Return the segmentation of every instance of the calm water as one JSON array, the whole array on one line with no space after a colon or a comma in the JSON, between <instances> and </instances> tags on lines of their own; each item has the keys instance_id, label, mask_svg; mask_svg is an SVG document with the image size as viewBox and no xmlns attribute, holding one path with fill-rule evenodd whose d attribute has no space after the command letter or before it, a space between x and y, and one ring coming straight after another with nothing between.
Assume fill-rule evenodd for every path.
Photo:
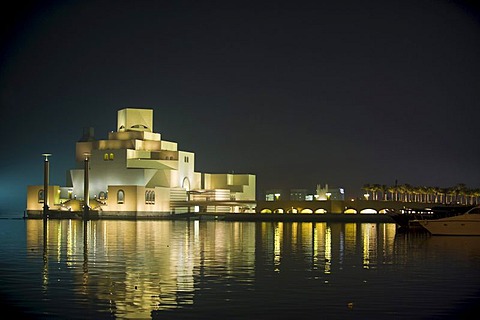
<instances>
[{"instance_id":1,"label":"calm water","mask_svg":"<svg viewBox=\"0 0 480 320\"><path fill-rule=\"evenodd\" d=\"M480 237L432 237L425 233L397 233L393 223L291 223L200 221L101 221L51 220L44 225L42 220L0 219L0 292L3 306L26 317L48 319L299 319L307 318L338 319L420 319L457 318L478 303L480 294Z\"/></svg>"}]
</instances>

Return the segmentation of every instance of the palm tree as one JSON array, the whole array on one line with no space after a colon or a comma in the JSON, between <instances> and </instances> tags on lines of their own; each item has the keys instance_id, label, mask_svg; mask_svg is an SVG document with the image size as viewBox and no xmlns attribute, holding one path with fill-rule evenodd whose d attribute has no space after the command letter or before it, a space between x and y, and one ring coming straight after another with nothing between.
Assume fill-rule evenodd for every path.
<instances>
[{"instance_id":1,"label":"palm tree","mask_svg":"<svg viewBox=\"0 0 480 320\"><path fill-rule=\"evenodd\" d=\"M480 203L480 189L468 189L465 184L460 183L452 187L444 187L444 188L428 186L414 186L406 184L390 186L378 184L365 184L362 188L368 196L371 196L371 200L386 200L408 202L443 203L443 204L452 203L468 204L472 205Z\"/></svg>"},{"instance_id":2,"label":"palm tree","mask_svg":"<svg viewBox=\"0 0 480 320\"><path fill-rule=\"evenodd\" d=\"M397 199L397 187L395 186L389 186L388 188L387 186L387 191L389 192L391 196L391 200L394 201L398 200Z\"/></svg>"},{"instance_id":3,"label":"palm tree","mask_svg":"<svg viewBox=\"0 0 480 320\"><path fill-rule=\"evenodd\" d=\"M364 193L369 194L369 192L373 192L373 184L363 184L365 185L361 188L366 192ZM373 200L373 195L372 198Z\"/></svg>"},{"instance_id":4,"label":"palm tree","mask_svg":"<svg viewBox=\"0 0 480 320\"><path fill-rule=\"evenodd\" d=\"M465 184L461 183L458 183L454 188L456 197L455 202L458 202L458 198L459 194L461 196L460 201L460 203L463 203L463 201L465 194L466 188Z\"/></svg>"},{"instance_id":5,"label":"palm tree","mask_svg":"<svg viewBox=\"0 0 480 320\"><path fill-rule=\"evenodd\" d=\"M380 190L382 193L382 200L385 200L386 202L387 198L387 186L384 184L380 186Z\"/></svg>"}]
</instances>

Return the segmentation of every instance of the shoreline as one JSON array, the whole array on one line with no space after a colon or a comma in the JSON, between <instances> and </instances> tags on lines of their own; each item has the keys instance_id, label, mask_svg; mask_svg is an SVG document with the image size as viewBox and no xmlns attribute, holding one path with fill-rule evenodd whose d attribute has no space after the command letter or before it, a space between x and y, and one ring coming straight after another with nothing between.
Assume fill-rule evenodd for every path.
<instances>
[{"instance_id":1,"label":"shoreline","mask_svg":"<svg viewBox=\"0 0 480 320\"><path fill-rule=\"evenodd\" d=\"M268 213L270 214L260 213L184 213L182 214L151 216L104 216L100 217L93 215L84 220L116 220L145 221L150 220L154 221L159 220L169 220L173 221L178 220L220 221L224 221L253 222L257 221L262 222L354 222L377 223L396 223L394 219L389 215L385 214L353 214L337 213L315 214L286 213L278 214ZM73 213L59 217L55 215L47 218L49 220L67 220L71 219L78 220L83 220L83 217L77 213ZM24 216L23 219L38 220L42 220L43 216L38 216L32 217Z\"/></svg>"}]
</instances>

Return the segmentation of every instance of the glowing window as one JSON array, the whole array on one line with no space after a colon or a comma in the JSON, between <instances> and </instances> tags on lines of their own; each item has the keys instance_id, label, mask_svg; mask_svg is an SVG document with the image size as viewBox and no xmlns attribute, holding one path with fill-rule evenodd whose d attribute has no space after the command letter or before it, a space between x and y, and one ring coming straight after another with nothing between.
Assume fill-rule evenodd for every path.
<instances>
[{"instance_id":1,"label":"glowing window","mask_svg":"<svg viewBox=\"0 0 480 320\"><path fill-rule=\"evenodd\" d=\"M312 209L304 208L306 209L302 209L301 212L302 213L310 214L314 212L313 211Z\"/></svg>"},{"instance_id":2,"label":"glowing window","mask_svg":"<svg viewBox=\"0 0 480 320\"><path fill-rule=\"evenodd\" d=\"M124 191L122 190L118 190L117 195L117 202L118 204L122 204L124 203L125 195Z\"/></svg>"},{"instance_id":3,"label":"glowing window","mask_svg":"<svg viewBox=\"0 0 480 320\"><path fill-rule=\"evenodd\" d=\"M263 209L259 212L262 213L271 213L273 212L269 209Z\"/></svg>"},{"instance_id":4,"label":"glowing window","mask_svg":"<svg viewBox=\"0 0 480 320\"><path fill-rule=\"evenodd\" d=\"M44 190L42 189L41 188L38 192L38 201L39 203L43 203L44 201Z\"/></svg>"},{"instance_id":5,"label":"glowing window","mask_svg":"<svg viewBox=\"0 0 480 320\"><path fill-rule=\"evenodd\" d=\"M105 161L109 160L109 158L108 153L105 153L103 157L104 162Z\"/></svg>"},{"instance_id":6,"label":"glowing window","mask_svg":"<svg viewBox=\"0 0 480 320\"><path fill-rule=\"evenodd\" d=\"M114 160L114 155L115 154L111 153L109 155L109 160Z\"/></svg>"},{"instance_id":7,"label":"glowing window","mask_svg":"<svg viewBox=\"0 0 480 320\"><path fill-rule=\"evenodd\" d=\"M354 209L347 209L343 212L346 214L355 214L358 212Z\"/></svg>"},{"instance_id":8,"label":"glowing window","mask_svg":"<svg viewBox=\"0 0 480 320\"><path fill-rule=\"evenodd\" d=\"M375 214L378 212L374 209L364 209L359 212L362 214Z\"/></svg>"},{"instance_id":9,"label":"glowing window","mask_svg":"<svg viewBox=\"0 0 480 320\"><path fill-rule=\"evenodd\" d=\"M319 214L323 214L327 213L327 210L322 208L318 208L320 209L315 210L315 213Z\"/></svg>"}]
</instances>

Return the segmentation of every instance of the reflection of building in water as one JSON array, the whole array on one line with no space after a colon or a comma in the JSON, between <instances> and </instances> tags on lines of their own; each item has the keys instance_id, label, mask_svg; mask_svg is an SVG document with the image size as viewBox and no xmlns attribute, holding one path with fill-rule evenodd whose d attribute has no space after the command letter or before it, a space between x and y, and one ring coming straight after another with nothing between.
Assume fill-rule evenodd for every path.
<instances>
[{"instance_id":1,"label":"reflection of building in water","mask_svg":"<svg viewBox=\"0 0 480 320\"><path fill-rule=\"evenodd\" d=\"M391 258L396 230L395 223L374 223L370 224L360 223L329 223L325 222L311 223L287 223L278 222L274 223L261 223L260 231L263 247L258 248L257 251L262 250L264 254L257 253L257 257L270 258L273 263L273 271L282 272L285 267L282 263L282 259L285 253L289 254L301 250L305 256L309 257L310 266L312 270L321 270L325 275L336 271L335 265L341 268L346 258L349 262L360 255L361 259L357 263L367 267L373 264L387 262ZM382 256L377 256L380 251Z\"/></svg>"},{"instance_id":2,"label":"reflection of building in water","mask_svg":"<svg viewBox=\"0 0 480 320\"><path fill-rule=\"evenodd\" d=\"M67 282L74 285L74 292L105 303L118 318L150 318L152 310L164 310L192 304L197 289L211 286L212 274L221 269L226 275L254 277L255 267L255 224L236 223L208 223L196 221L110 221L48 220L48 238L45 242L48 248L45 252L49 259L44 266L45 290L49 290L51 285L55 286L57 278L49 279L49 268L56 271L62 268L70 270L75 279ZM27 245L29 253L36 254L43 251L43 220L28 220L27 224ZM219 277L213 282L232 281L228 277ZM84 241L84 227L86 227L87 241Z\"/></svg>"},{"instance_id":3,"label":"reflection of building in water","mask_svg":"<svg viewBox=\"0 0 480 320\"><path fill-rule=\"evenodd\" d=\"M214 221L112 221L48 220L47 240L43 241L43 220L26 220L28 254L44 256L44 290L54 290L58 277L50 278L53 273L58 274L62 267L73 280L61 279L73 286L72 291L81 299L103 301L104 308L119 318L151 318L152 312L184 307L203 299L211 299L222 288L222 299L228 299L228 290L223 290L227 286L235 286L249 290L260 281L272 281L271 273L280 276L299 269L312 271L312 279L322 279L327 281L332 274L343 272L366 272L377 264L388 262L394 254L393 249L396 228L395 224L331 223L302 223L268 222L254 223ZM365 269L360 268L344 270L351 265L364 265Z\"/></svg>"},{"instance_id":4,"label":"reflection of building in water","mask_svg":"<svg viewBox=\"0 0 480 320\"><path fill-rule=\"evenodd\" d=\"M76 156L77 168L68 171L66 187L50 186L48 192L49 208L59 215L63 212L66 217L68 211L81 212L83 204L90 204L90 208L96 211L100 217L152 217L184 212L204 211L215 212L254 212L256 187L255 175L249 174L219 173L201 173L195 171L195 153L179 150L176 142L163 140L161 134L153 132L153 110L128 108L117 111L117 131L108 132L108 139L95 139L93 129L86 130L83 136L76 144ZM39 217L42 213L44 196L43 186L27 186L27 217ZM88 181L89 202L84 199L85 186L84 180ZM84 169L88 163L88 180Z\"/></svg>"}]
</instances>

